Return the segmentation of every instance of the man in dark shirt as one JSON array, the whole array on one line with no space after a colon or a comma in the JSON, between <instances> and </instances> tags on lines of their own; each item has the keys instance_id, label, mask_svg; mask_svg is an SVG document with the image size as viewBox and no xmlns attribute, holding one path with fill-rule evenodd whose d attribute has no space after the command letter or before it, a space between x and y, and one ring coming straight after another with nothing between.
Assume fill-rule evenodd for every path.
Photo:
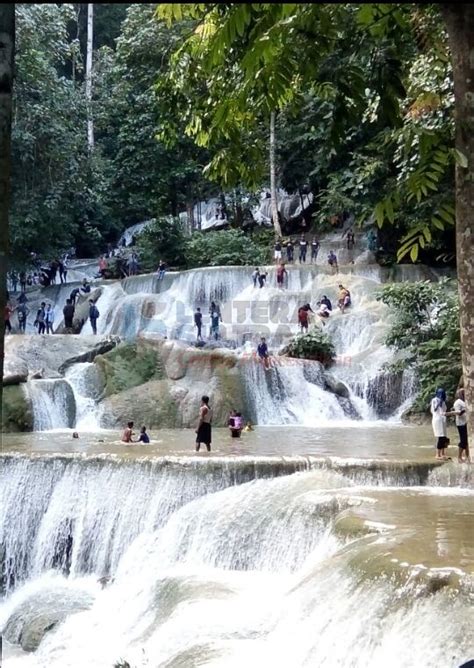
<instances>
[{"instance_id":1,"label":"man in dark shirt","mask_svg":"<svg viewBox=\"0 0 474 668\"><path fill-rule=\"evenodd\" d=\"M202 328L202 315L199 306L194 314L194 322L197 329L197 339L202 340L201 330Z\"/></svg>"},{"instance_id":2,"label":"man in dark shirt","mask_svg":"<svg viewBox=\"0 0 474 668\"><path fill-rule=\"evenodd\" d=\"M305 235L302 235L299 242L299 259L300 263L304 262L305 263L306 262L307 242L304 236Z\"/></svg>"},{"instance_id":3,"label":"man in dark shirt","mask_svg":"<svg viewBox=\"0 0 474 668\"><path fill-rule=\"evenodd\" d=\"M75 307L72 302L71 298L66 300L66 304L63 309L65 328L72 329L73 325L73 320L75 312Z\"/></svg>"}]
</instances>

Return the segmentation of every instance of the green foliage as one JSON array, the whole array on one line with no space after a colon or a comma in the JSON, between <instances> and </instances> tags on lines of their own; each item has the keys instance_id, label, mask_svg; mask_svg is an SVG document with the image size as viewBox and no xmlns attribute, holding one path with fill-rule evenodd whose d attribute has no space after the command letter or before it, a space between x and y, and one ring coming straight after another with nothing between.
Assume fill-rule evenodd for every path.
<instances>
[{"instance_id":1,"label":"green foliage","mask_svg":"<svg viewBox=\"0 0 474 668\"><path fill-rule=\"evenodd\" d=\"M160 260L163 260L168 266L177 267L185 266L187 257L186 250L186 240L181 222L177 219L167 218L159 218L151 225L146 228L140 235L137 240L136 249L138 253L142 270L148 272L156 271Z\"/></svg>"},{"instance_id":2,"label":"green foliage","mask_svg":"<svg viewBox=\"0 0 474 668\"><path fill-rule=\"evenodd\" d=\"M327 366L334 362L336 352L333 344L329 336L319 327L314 327L308 333L295 336L288 344L285 348L282 354L295 358L308 359L318 361Z\"/></svg>"},{"instance_id":3,"label":"green foliage","mask_svg":"<svg viewBox=\"0 0 474 668\"><path fill-rule=\"evenodd\" d=\"M157 351L139 343L133 344L122 344L118 346L111 352L96 358L96 362L104 375L105 381L105 396L109 396L140 385L151 380L159 380L164 378L164 370Z\"/></svg>"},{"instance_id":4,"label":"green foliage","mask_svg":"<svg viewBox=\"0 0 474 668\"><path fill-rule=\"evenodd\" d=\"M266 264L269 260L269 254L268 247L259 245L250 236L245 234L240 230L232 230L217 231L205 233L195 232L186 243L186 259L188 267L243 265L253 265Z\"/></svg>"},{"instance_id":5,"label":"green foliage","mask_svg":"<svg viewBox=\"0 0 474 668\"><path fill-rule=\"evenodd\" d=\"M453 397L462 373L459 319L459 305L454 285L447 278L437 283L424 282L395 284L385 286L376 298L392 308L394 319L385 343L401 353L402 361L397 363L397 368L410 368L414 370L419 390L414 408L425 411L436 387L441 386L445 388L449 396Z\"/></svg>"}]
</instances>

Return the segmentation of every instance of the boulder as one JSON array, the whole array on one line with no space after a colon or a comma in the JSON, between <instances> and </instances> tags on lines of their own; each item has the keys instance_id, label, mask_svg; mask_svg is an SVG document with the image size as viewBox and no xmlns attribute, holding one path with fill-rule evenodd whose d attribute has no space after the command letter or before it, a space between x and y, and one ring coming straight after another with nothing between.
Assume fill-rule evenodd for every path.
<instances>
[{"instance_id":1,"label":"boulder","mask_svg":"<svg viewBox=\"0 0 474 668\"><path fill-rule=\"evenodd\" d=\"M5 362L3 376L3 385L16 385L27 381L29 372L27 363L22 359L16 355L12 355L5 358Z\"/></svg>"},{"instance_id":2,"label":"boulder","mask_svg":"<svg viewBox=\"0 0 474 668\"><path fill-rule=\"evenodd\" d=\"M24 389L25 386L16 385L11 385L3 388L2 432L24 432L33 430L33 415L31 403Z\"/></svg>"},{"instance_id":3,"label":"boulder","mask_svg":"<svg viewBox=\"0 0 474 668\"><path fill-rule=\"evenodd\" d=\"M2 630L3 635L10 644L20 645L25 652L35 652L46 634L70 615L90 608L95 600L88 591L62 586L55 584L53 588L34 592L18 603L9 616Z\"/></svg>"},{"instance_id":4,"label":"boulder","mask_svg":"<svg viewBox=\"0 0 474 668\"><path fill-rule=\"evenodd\" d=\"M324 377L324 389L335 394L340 397L347 399L349 398L350 394L349 390L345 384L337 379L327 372Z\"/></svg>"},{"instance_id":5,"label":"boulder","mask_svg":"<svg viewBox=\"0 0 474 668\"><path fill-rule=\"evenodd\" d=\"M40 373L43 378L56 378L61 376L60 369L64 370L68 364L80 361L92 361L95 356L113 348L119 339L112 337L60 335L33 335L15 335L7 336L5 340L5 367L8 371L10 380L16 377L27 379L28 375L35 375ZM27 371L25 376L25 365Z\"/></svg>"}]
</instances>

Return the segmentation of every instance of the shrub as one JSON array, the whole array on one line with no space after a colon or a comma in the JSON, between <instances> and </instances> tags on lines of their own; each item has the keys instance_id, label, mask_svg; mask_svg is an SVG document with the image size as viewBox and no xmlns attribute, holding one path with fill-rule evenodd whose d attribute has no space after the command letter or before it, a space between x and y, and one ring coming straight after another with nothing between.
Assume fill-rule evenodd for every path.
<instances>
[{"instance_id":1,"label":"shrub","mask_svg":"<svg viewBox=\"0 0 474 668\"><path fill-rule=\"evenodd\" d=\"M330 337L318 327L316 327L305 334L300 334L291 339L282 352L282 354L295 358L300 358L318 361L327 366L333 363L336 352Z\"/></svg>"},{"instance_id":2,"label":"shrub","mask_svg":"<svg viewBox=\"0 0 474 668\"><path fill-rule=\"evenodd\" d=\"M179 219L165 218L159 218L139 235L135 248L139 257L141 271L148 272L156 271L160 258L169 266L176 267L183 267L186 263L186 239L182 224Z\"/></svg>"},{"instance_id":3,"label":"shrub","mask_svg":"<svg viewBox=\"0 0 474 668\"><path fill-rule=\"evenodd\" d=\"M394 315L393 323L384 343L401 353L403 359L387 368L392 371L407 368L414 369L419 390L413 409L427 411L430 398L438 386L444 387L449 397L453 397L462 374L459 317L459 305L454 282L444 278L440 283L420 282L388 285L377 295L377 299L391 307Z\"/></svg>"},{"instance_id":4,"label":"shrub","mask_svg":"<svg viewBox=\"0 0 474 668\"><path fill-rule=\"evenodd\" d=\"M252 238L239 229L220 230L206 233L196 232L186 241L186 259L188 267L244 265L254 265L265 264L268 260L268 251L266 247L257 244Z\"/></svg>"}]
</instances>

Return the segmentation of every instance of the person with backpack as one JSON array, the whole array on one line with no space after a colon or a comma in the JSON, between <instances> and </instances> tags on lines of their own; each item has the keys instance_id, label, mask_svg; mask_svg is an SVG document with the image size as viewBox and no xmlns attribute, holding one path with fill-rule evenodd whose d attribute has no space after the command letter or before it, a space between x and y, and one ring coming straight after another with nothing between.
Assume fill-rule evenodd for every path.
<instances>
[{"instance_id":1,"label":"person with backpack","mask_svg":"<svg viewBox=\"0 0 474 668\"><path fill-rule=\"evenodd\" d=\"M44 334L46 326L45 323L45 306L46 306L45 302L41 302L40 308L38 309L34 323L34 326L38 328L38 334Z\"/></svg>"},{"instance_id":2,"label":"person with backpack","mask_svg":"<svg viewBox=\"0 0 474 668\"><path fill-rule=\"evenodd\" d=\"M93 332L94 335L97 335L97 319L99 318L100 314L97 307L92 299L90 299L89 302L89 318Z\"/></svg>"}]
</instances>

